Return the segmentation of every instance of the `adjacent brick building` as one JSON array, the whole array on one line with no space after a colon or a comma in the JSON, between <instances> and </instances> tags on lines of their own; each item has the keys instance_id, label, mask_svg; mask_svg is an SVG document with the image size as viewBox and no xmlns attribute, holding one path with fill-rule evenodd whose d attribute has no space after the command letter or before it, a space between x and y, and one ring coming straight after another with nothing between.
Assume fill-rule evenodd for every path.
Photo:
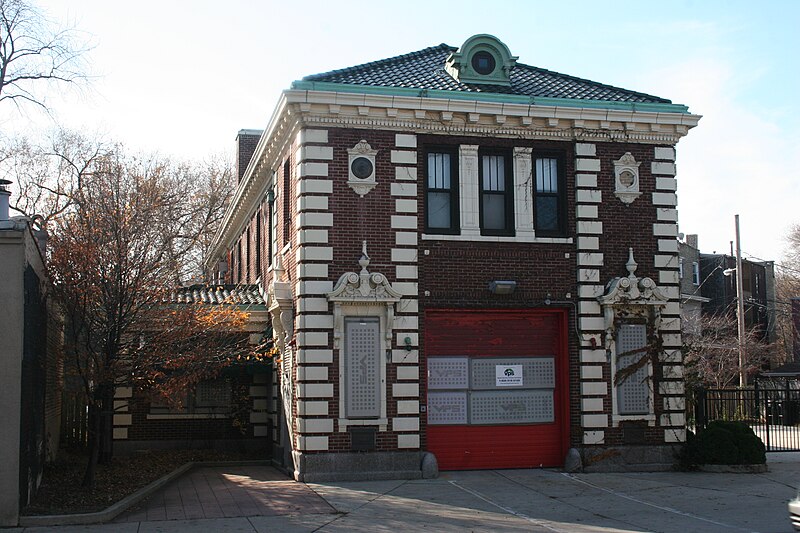
<instances>
[{"instance_id":1,"label":"adjacent brick building","mask_svg":"<svg viewBox=\"0 0 800 533\"><path fill-rule=\"evenodd\" d=\"M301 480L419 476L422 454L432 452L443 469L561 466L569 448L578 448L588 468L660 468L672 462L672 448L685 439L683 367L681 353L675 145L700 120L685 107L664 99L524 65L495 37L477 34L457 49L443 44L409 54L304 78L283 92L271 121L251 152L240 144L241 183L208 259L209 276L235 283L261 283L282 357L274 389L279 459Z\"/></svg>"}]
</instances>

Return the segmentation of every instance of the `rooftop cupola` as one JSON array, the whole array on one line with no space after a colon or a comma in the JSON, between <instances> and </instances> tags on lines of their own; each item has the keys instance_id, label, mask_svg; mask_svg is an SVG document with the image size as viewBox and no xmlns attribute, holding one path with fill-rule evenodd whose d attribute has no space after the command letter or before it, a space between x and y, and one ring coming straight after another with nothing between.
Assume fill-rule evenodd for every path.
<instances>
[{"instance_id":1,"label":"rooftop cupola","mask_svg":"<svg viewBox=\"0 0 800 533\"><path fill-rule=\"evenodd\" d=\"M517 56L512 56L508 47L496 37L486 34L478 34L467 39L457 51L450 54L446 61L446 71L454 78L460 82L474 84L511 85L510 74L516 64Z\"/></svg>"}]
</instances>

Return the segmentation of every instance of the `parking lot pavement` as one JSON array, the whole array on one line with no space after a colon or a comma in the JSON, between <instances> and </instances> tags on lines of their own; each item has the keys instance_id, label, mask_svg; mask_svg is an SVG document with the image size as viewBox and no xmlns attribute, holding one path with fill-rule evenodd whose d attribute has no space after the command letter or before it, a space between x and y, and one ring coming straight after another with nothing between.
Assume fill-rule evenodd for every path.
<instances>
[{"instance_id":1,"label":"parking lot pavement","mask_svg":"<svg viewBox=\"0 0 800 533\"><path fill-rule=\"evenodd\" d=\"M32 529L24 531L99 532L128 533L199 531L239 532L381 532L414 531L458 532L467 531L592 533L661 532L665 533L730 532L788 533L792 531L786 505L796 492L800 477L800 453L769 454L770 471L763 474L727 474L692 472L566 474L555 470L511 470L468 472L445 472L435 480L356 482L306 484L271 479L266 471L254 480L244 472L227 475L228 484L216 484L244 501L280 500L282 495L303 493L303 500L317 503L313 505L270 507L268 512L249 509L238 516L152 520L129 514L126 521L106 525Z\"/></svg>"}]
</instances>

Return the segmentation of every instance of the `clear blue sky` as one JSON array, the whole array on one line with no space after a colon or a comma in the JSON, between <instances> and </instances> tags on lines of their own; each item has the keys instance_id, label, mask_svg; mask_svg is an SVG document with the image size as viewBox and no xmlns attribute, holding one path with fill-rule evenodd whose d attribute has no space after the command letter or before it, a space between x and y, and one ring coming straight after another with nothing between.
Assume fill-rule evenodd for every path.
<instances>
[{"instance_id":1,"label":"clear blue sky","mask_svg":"<svg viewBox=\"0 0 800 533\"><path fill-rule=\"evenodd\" d=\"M733 236L733 214L742 215L743 250L757 257L780 260L788 227L800 221L800 134L795 126L800 119L800 1L642 1L620 2L579 1L353 2L160 1L114 2L95 0L42 0L38 3L54 18L84 30L96 45L90 56L96 78L91 90L82 94L52 95L51 102L60 123L102 133L136 150L152 150L179 158L201 158L220 153L232 154L235 134L241 128L264 128L281 91L302 76L405 53L444 42L457 47L473 33L491 33L502 39L521 62L669 98L705 118L678 146L680 231L699 234L702 251L726 251ZM0 128L7 132L48 127L47 119L32 112L23 118L11 116L8 107L0 113Z\"/></svg>"}]
</instances>

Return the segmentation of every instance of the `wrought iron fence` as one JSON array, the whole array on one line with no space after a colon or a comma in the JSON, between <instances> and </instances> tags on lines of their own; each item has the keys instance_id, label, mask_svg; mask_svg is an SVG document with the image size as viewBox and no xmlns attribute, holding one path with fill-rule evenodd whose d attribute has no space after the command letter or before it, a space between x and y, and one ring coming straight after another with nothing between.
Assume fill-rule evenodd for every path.
<instances>
[{"instance_id":1,"label":"wrought iron fence","mask_svg":"<svg viewBox=\"0 0 800 533\"><path fill-rule=\"evenodd\" d=\"M696 429L705 428L710 422L718 420L729 421L740 421L749 425L765 444L767 451L800 451L800 387L796 381L787 380L782 382L766 381L756 381L754 387L715 389L699 389L695 391L694 400L690 405L689 416L694 420Z\"/></svg>"}]
</instances>

